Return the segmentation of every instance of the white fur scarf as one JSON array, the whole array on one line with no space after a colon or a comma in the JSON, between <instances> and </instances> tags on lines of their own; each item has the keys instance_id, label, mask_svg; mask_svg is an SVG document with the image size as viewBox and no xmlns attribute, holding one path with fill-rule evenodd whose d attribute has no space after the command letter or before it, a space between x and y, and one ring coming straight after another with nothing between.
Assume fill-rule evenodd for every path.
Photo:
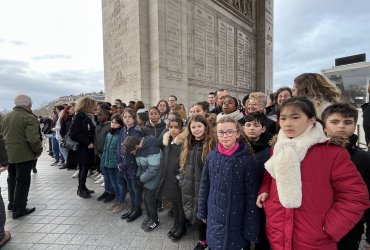
<instances>
[{"instance_id":1,"label":"white fur scarf","mask_svg":"<svg viewBox=\"0 0 370 250\"><path fill-rule=\"evenodd\" d=\"M328 140L323 131L323 127L320 123L316 122L315 126L309 126L304 133L299 136L292 139L288 138L282 130L280 130L278 136L276 144L275 143L272 156L265 164L265 168L276 180L279 199L283 207L288 208L297 208L301 206L302 200L301 165L301 162L304 158L309 148L315 144L324 142Z\"/></svg>"}]
</instances>

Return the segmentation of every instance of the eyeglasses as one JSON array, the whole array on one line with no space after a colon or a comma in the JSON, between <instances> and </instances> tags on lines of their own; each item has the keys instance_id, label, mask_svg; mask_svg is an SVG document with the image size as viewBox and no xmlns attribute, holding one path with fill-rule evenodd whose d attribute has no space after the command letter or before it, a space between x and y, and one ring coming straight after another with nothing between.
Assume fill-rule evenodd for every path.
<instances>
[{"instance_id":1,"label":"eyeglasses","mask_svg":"<svg viewBox=\"0 0 370 250\"><path fill-rule=\"evenodd\" d=\"M229 129L231 130L221 131L223 130L218 130L217 132L217 136L220 137L224 137L225 133L227 137L229 137L233 136L235 132L239 132L237 130L233 130Z\"/></svg>"}]
</instances>

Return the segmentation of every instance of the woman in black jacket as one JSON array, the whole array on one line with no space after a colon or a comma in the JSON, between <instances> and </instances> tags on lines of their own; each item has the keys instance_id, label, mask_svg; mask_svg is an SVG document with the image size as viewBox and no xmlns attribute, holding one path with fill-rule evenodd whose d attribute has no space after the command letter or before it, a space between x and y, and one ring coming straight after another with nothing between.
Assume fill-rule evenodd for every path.
<instances>
[{"instance_id":1,"label":"woman in black jacket","mask_svg":"<svg viewBox=\"0 0 370 250\"><path fill-rule=\"evenodd\" d=\"M86 184L86 179L88 170L94 163L94 143L95 128L96 124L94 118L93 113L96 107L96 101L88 97L84 97L79 99L76 105L76 114L72 122L69 132L71 138L80 144L76 151L70 151L68 155L68 164L78 164L79 166L78 186L77 195L83 198L91 198L91 193L95 192L87 189Z\"/></svg>"}]
</instances>

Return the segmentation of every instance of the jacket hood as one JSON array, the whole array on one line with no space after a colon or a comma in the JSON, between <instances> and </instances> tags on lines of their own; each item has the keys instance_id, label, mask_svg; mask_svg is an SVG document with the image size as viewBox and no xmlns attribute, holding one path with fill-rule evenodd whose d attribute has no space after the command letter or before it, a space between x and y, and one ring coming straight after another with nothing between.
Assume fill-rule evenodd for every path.
<instances>
[{"instance_id":1,"label":"jacket hood","mask_svg":"<svg viewBox=\"0 0 370 250\"><path fill-rule=\"evenodd\" d=\"M178 135L176 137L173 141L176 145L181 145L184 141L186 138L188 134L188 132L187 128L183 128L185 129ZM170 140L170 133L168 130L163 136L163 145L167 147Z\"/></svg>"},{"instance_id":2,"label":"jacket hood","mask_svg":"<svg viewBox=\"0 0 370 250\"><path fill-rule=\"evenodd\" d=\"M149 121L148 120L145 124L146 127L153 128L158 128L165 127L166 125L166 123L162 120L160 120L160 122L153 126L153 124Z\"/></svg>"},{"instance_id":3,"label":"jacket hood","mask_svg":"<svg viewBox=\"0 0 370 250\"><path fill-rule=\"evenodd\" d=\"M161 149L160 150L161 144L160 140L155 137L150 135L151 136L146 136L142 138L143 142L143 144L141 148L140 147L136 154L136 157L146 156L148 155L159 154Z\"/></svg>"}]
</instances>

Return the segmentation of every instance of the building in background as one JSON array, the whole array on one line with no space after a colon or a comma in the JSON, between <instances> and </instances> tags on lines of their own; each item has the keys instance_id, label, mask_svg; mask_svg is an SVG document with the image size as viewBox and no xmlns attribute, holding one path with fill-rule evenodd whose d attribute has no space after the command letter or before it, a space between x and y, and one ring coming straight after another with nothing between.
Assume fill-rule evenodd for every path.
<instances>
[{"instance_id":1,"label":"building in background","mask_svg":"<svg viewBox=\"0 0 370 250\"><path fill-rule=\"evenodd\" d=\"M322 69L322 74L328 78L336 84L341 90L344 97L347 101L356 105L359 112L359 115L357 124L356 133L359 137L359 147L365 148L366 146L363 128L362 125L363 120L362 113L360 106L364 103L369 102L369 96L367 90L368 86L370 83L370 62L366 62L366 54L355 55L336 59L335 64L332 68L326 69Z\"/></svg>"},{"instance_id":2,"label":"building in background","mask_svg":"<svg viewBox=\"0 0 370 250\"><path fill-rule=\"evenodd\" d=\"M339 58L335 60L336 62L334 67L327 69L322 69L322 74L328 78L336 84L341 90L343 95L349 102L354 103L358 107L362 104L367 102L369 99L367 91L367 87L370 82L370 62L366 62L366 54L360 54L347 57Z\"/></svg>"}]
</instances>

